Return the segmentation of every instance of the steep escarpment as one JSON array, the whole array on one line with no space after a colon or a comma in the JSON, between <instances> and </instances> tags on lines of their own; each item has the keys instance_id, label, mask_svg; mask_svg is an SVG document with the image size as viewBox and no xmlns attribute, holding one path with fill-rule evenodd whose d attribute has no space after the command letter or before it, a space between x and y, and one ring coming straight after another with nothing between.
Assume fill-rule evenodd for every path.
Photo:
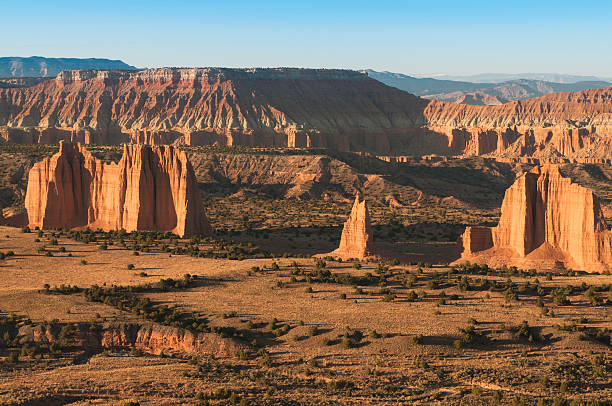
<instances>
[{"instance_id":1,"label":"steep escarpment","mask_svg":"<svg viewBox=\"0 0 612 406\"><path fill-rule=\"evenodd\" d=\"M168 146L125 145L122 157L118 164L105 164L80 145L62 142L58 153L37 163L30 169L25 202L30 226L43 228L63 228L90 227L94 229L134 231L138 230L169 231L179 235L210 234L211 230L203 210L193 169L184 152Z\"/></svg>"},{"instance_id":2,"label":"steep escarpment","mask_svg":"<svg viewBox=\"0 0 612 406\"><path fill-rule=\"evenodd\" d=\"M153 144L226 145L328 148L343 151L362 151L399 155L487 156L509 160L526 157L555 162L602 162L612 158L612 88L550 94L542 97L493 106L476 106L426 100L373 80L365 74L349 70L295 69L163 68L138 71L75 70L62 72L54 79L23 88L0 89L0 141L11 143L56 143L60 140L90 144L117 144L125 142Z\"/></svg>"},{"instance_id":3,"label":"steep escarpment","mask_svg":"<svg viewBox=\"0 0 612 406\"><path fill-rule=\"evenodd\" d=\"M439 102L433 102L428 105L425 114L429 125L450 125L460 127L467 127L502 128L516 126L523 126L545 128L554 126L569 128L580 126L610 126L612 121L612 87L602 89L595 89L569 93L555 93L536 98L508 103L501 106L471 106Z\"/></svg>"},{"instance_id":4,"label":"steep escarpment","mask_svg":"<svg viewBox=\"0 0 612 406\"><path fill-rule=\"evenodd\" d=\"M567 267L590 271L598 271L609 269L612 264L612 232L608 230L597 196L590 190L574 183L568 178L562 178L557 165L547 165L542 167L538 167L518 178L506 192L502 206L502 213L498 226L492 228L484 227L468 227L462 237L464 251L460 261L483 262L493 266L506 265L514 265L522 267L550 267L562 265Z\"/></svg>"},{"instance_id":5,"label":"steep escarpment","mask_svg":"<svg viewBox=\"0 0 612 406\"><path fill-rule=\"evenodd\" d=\"M517 78L500 82L482 82L447 80L428 78L419 78L397 73L366 70L369 76L388 85L425 98L434 100L474 105L497 105L518 100L523 100L543 96L547 94L561 92L577 92L590 89L599 89L609 87L612 83L587 77L577 78L576 82L562 83L554 81L563 79L559 77L552 77L536 79Z\"/></svg>"},{"instance_id":6,"label":"steep escarpment","mask_svg":"<svg viewBox=\"0 0 612 406\"><path fill-rule=\"evenodd\" d=\"M166 143L277 146L304 147L328 147L341 150L362 149L389 151L394 144L407 143L408 130L423 124L421 112L427 101L383 84L355 71L311 69L226 69L222 68L182 69L163 68L135 72L79 70L62 72L56 79L23 89L0 89L0 126L5 126L0 133L7 142L56 142L60 139L87 143L110 144L128 141L157 144Z\"/></svg>"},{"instance_id":7,"label":"steep escarpment","mask_svg":"<svg viewBox=\"0 0 612 406\"><path fill-rule=\"evenodd\" d=\"M560 162L574 159L579 162L610 159L610 145L612 145L612 87L571 93L556 93L537 98L509 103L498 106L472 106L438 102L429 103L424 113L429 128L448 136L452 151L470 155L487 155L504 158L533 157L547 161Z\"/></svg>"}]
</instances>

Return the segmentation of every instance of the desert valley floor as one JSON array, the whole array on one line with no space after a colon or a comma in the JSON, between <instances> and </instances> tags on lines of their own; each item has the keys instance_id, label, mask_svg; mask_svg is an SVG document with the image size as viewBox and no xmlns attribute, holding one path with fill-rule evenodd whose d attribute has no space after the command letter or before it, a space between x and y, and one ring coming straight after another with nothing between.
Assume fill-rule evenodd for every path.
<instances>
[{"instance_id":1,"label":"desert valley floor","mask_svg":"<svg viewBox=\"0 0 612 406\"><path fill-rule=\"evenodd\" d=\"M467 225L496 225L505 189L530 165L502 163L481 158L391 163L357 154L307 150L185 147L195 172L206 213L216 232L214 238L179 238L168 233L43 230L0 227L0 403L5 404L342 404L605 404L612 398L611 321L612 286L609 272L589 273L567 269L523 269L448 265L459 256L456 241ZM384 260L344 261L311 257L336 248L355 193L362 192L370 205L375 241L394 255ZM22 212L27 174L33 163L56 152L58 146L9 146L0 146L1 162L0 196L6 216ZM609 213L612 171L608 165L562 164L562 173L599 194L605 214ZM93 154L105 161L117 161L121 147L92 147Z\"/></svg>"}]
</instances>

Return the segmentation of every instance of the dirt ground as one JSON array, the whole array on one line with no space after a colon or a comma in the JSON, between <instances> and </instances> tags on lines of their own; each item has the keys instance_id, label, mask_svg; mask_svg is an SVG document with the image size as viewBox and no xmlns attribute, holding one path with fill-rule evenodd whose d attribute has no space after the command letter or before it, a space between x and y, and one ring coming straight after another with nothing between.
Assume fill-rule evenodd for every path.
<instances>
[{"instance_id":1,"label":"dirt ground","mask_svg":"<svg viewBox=\"0 0 612 406\"><path fill-rule=\"evenodd\" d=\"M319 262L309 258L274 258L234 260L195 257L153 249L136 254L115 244L101 250L96 242L87 244L62 236L54 243L51 234L22 233L19 229L2 227L0 231L0 252L15 254L0 261L0 315L6 319L13 314L29 319L31 323L94 324L103 321L140 322L143 316L108 304L88 301L83 291L63 294L53 290L62 285L75 285L82 289L92 286L139 286L166 278L181 279L186 272L206 282L166 291L141 291L133 295L192 314L205 315L211 327L231 328L252 348L245 354L233 356L161 355L121 350L88 349L85 356L67 344L60 356L53 357L42 349L30 356L21 343L3 344L0 353L0 403L9 404L152 404L520 404L590 401L604 402L612 398L610 339L609 275L527 273L453 269L442 265ZM564 303L554 296L571 284Z\"/></svg>"}]
</instances>

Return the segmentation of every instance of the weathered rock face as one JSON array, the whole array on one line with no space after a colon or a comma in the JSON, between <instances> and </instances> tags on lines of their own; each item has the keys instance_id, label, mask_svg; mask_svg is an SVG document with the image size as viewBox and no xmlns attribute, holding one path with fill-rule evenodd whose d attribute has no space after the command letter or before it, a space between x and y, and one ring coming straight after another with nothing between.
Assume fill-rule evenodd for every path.
<instances>
[{"instance_id":1,"label":"weathered rock face","mask_svg":"<svg viewBox=\"0 0 612 406\"><path fill-rule=\"evenodd\" d=\"M226 145L330 148L345 151L363 151L411 155L486 155L508 159L533 157L549 161L568 159L612 159L612 88L553 94L496 106L475 106L427 100L385 85L357 71L278 68L272 69L240 69L218 68L187 69L163 68L138 71L73 70L60 73L56 79L21 88L0 89L0 142L23 143L55 143L61 140L91 144L145 143L149 144Z\"/></svg>"},{"instance_id":2,"label":"weathered rock face","mask_svg":"<svg viewBox=\"0 0 612 406\"><path fill-rule=\"evenodd\" d=\"M608 269L612 266L612 232L608 230L597 196L590 190L574 183L568 178L562 178L557 165L545 165L521 176L506 192L502 206L502 213L498 226L490 228L484 227L468 227L462 237L462 242L464 250L460 261L483 262L492 266L509 265L524 267L551 267L563 263L566 267L590 271L598 271Z\"/></svg>"},{"instance_id":3,"label":"weathered rock face","mask_svg":"<svg viewBox=\"0 0 612 406\"><path fill-rule=\"evenodd\" d=\"M111 144L126 142L145 142L153 144L184 143L190 145L206 145L215 143L226 145L310 147L328 147L341 150L358 149L389 151L391 139L405 134L407 129L424 123L418 111L423 109L427 101L385 85L357 71L313 69L240 69L218 68L188 69L163 68L135 72L79 70L61 72L56 79L23 89L0 89L0 137L15 142L48 142L58 138L88 143ZM413 108L414 103L423 105L421 109Z\"/></svg>"},{"instance_id":4,"label":"weathered rock face","mask_svg":"<svg viewBox=\"0 0 612 406\"><path fill-rule=\"evenodd\" d=\"M30 227L51 228L68 228L89 227L93 229L133 231L137 230L170 231L181 236L206 235L211 233L210 225L203 211L198 188L193 169L184 152L169 146L126 145L121 159L118 164L106 164L94 157L81 145L62 142L58 153L35 164L29 173L25 203Z\"/></svg>"},{"instance_id":5,"label":"weathered rock face","mask_svg":"<svg viewBox=\"0 0 612 406\"><path fill-rule=\"evenodd\" d=\"M149 353L157 354L170 352L193 355L234 356L238 350L246 348L244 344L230 338L225 338L213 333L204 333L194 332L180 328L165 326L152 323L137 324L133 323L110 323L103 326L102 331L92 331L86 327L73 331L72 339L78 345L88 348L99 349L103 348L126 349L136 348ZM20 328L18 336L21 343L48 344L60 341L58 337L60 329L45 325L27 325Z\"/></svg>"},{"instance_id":6,"label":"weathered rock face","mask_svg":"<svg viewBox=\"0 0 612 406\"><path fill-rule=\"evenodd\" d=\"M101 346L105 348L137 348L151 353L158 354L162 352L173 351L188 354L208 354L218 356L228 356L235 355L238 350L246 347L233 340L224 338L217 334L209 333L200 333L178 328L151 324L139 325L131 324L121 324L104 329L100 342Z\"/></svg>"},{"instance_id":7,"label":"weathered rock face","mask_svg":"<svg viewBox=\"0 0 612 406\"><path fill-rule=\"evenodd\" d=\"M345 223L342 231L340 244L338 248L332 252L323 256L327 255L344 259L361 259L374 255L373 250L373 235L368 208L365 200L360 202L359 195L357 195L349 217Z\"/></svg>"}]
</instances>

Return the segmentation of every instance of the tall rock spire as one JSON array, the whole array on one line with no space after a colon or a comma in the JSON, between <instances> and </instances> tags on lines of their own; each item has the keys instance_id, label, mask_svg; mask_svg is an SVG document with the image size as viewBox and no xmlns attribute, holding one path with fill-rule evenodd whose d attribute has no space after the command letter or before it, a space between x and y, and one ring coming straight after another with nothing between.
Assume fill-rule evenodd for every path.
<instances>
[{"instance_id":1,"label":"tall rock spire","mask_svg":"<svg viewBox=\"0 0 612 406\"><path fill-rule=\"evenodd\" d=\"M357 194L349 217L345 223L342 231L340 244L338 248L327 255L344 259L351 259L349 258L361 259L373 255L373 235L368 208L365 200L361 201L359 194Z\"/></svg>"}]
</instances>

